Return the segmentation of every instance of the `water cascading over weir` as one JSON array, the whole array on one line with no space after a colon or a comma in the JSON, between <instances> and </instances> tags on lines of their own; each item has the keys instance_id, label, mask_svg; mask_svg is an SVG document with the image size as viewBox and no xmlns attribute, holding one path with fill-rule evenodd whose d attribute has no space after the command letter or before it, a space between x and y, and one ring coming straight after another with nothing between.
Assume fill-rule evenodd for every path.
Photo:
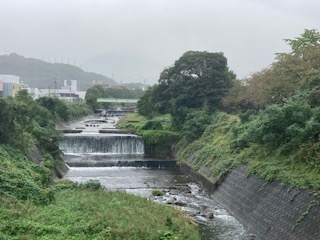
<instances>
[{"instance_id":1,"label":"water cascading over weir","mask_svg":"<svg viewBox=\"0 0 320 240\"><path fill-rule=\"evenodd\" d=\"M163 169L171 169L176 168L176 160L167 160L151 158L146 158L144 155L144 142L143 137L132 134L116 134L94 133L66 133L60 143L59 148L64 154L63 158L68 167L139 167Z\"/></svg>"},{"instance_id":2,"label":"water cascading over weir","mask_svg":"<svg viewBox=\"0 0 320 240\"><path fill-rule=\"evenodd\" d=\"M143 138L139 136L134 135L116 134L65 134L60 144L60 149L66 154L140 154L138 155L144 154L144 145Z\"/></svg>"}]
</instances>

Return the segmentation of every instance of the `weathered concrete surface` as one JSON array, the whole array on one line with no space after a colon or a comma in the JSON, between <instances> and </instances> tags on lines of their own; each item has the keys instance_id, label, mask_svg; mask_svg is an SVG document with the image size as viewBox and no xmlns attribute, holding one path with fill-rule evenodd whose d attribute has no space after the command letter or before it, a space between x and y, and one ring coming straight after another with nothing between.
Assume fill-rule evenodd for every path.
<instances>
[{"instance_id":1,"label":"weathered concrete surface","mask_svg":"<svg viewBox=\"0 0 320 240\"><path fill-rule=\"evenodd\" d=\"M32 147L34 148L31 148L27 151L26 156L32 161L38 164L43 164L44 157L40 150L36 147ZM61 164L55 166L52 170L53 170L52 175L53 173L53 180L60 179L65 175L67 171L67 167L64 162L61 161Z\"/></svg>"},{"instance_id":2,"label":"weathered concrete surface","mask_svg":"<svg viewBox=\"0 0 320 240\"><path fill-rule=\"evenodd\" d=\"M217 184L213 184L209 182L207 177L201 176L190 169L190 167L184 165L180 167L182 171L194 177L199 181L201 181L208 190L212 192L211 197L218 202L240 222L243 224L247 232L256 235L255 240L276 240L280 239L291 240L313 240L320 239L320 212L319 199L311 191L288 187L277 181L274 181L269 183L263 180L256 175L247 178L247 167L243 165L235 169L227 175L221 183Z\"/></svg>"}]
</instances>

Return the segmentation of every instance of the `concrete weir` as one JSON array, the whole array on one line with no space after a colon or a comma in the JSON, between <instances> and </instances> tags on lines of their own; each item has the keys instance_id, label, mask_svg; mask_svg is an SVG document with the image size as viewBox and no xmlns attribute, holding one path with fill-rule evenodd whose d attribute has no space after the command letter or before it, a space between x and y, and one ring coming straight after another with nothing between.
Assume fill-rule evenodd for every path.
<instances>
[{"instance_id":1,"label":"concrete weir","mask_svg":"<svg viewBox=\"0 0 320 240\"><path fill-rule=\"evenodd\" d=\"M211 197L219 203L237 219L245 228L248 235L247 239L262 240L276 240L280 239L297 240L313 240L320 239L320 207L319 203L320 199L311 192L311 191L288 187L277 181L267 182L256 175L247 177L247 167L243 165L235 169L227 175L221 183L217 184L212 184L203 176L194 171L188 165L182 165L181 170L186 174L190 175L198 181L202 183L211 193Z\"/></svg>"}]
</instances>

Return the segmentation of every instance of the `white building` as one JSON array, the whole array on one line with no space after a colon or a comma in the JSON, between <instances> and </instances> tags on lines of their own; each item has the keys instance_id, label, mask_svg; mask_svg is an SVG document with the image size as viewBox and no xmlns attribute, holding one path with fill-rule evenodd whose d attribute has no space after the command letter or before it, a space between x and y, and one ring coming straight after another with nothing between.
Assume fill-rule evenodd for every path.
<instances>
[{"instance_id":1,"label":"white building","mask_svg":"<svg viewBox=\"0 0 320 240\"><path fill-rule=\"evenodd\" d=\"M64 88L68 88L71 92L75 92L78 91L78 84L77 80L64 80Z\"/></svg>"}]
</instances>

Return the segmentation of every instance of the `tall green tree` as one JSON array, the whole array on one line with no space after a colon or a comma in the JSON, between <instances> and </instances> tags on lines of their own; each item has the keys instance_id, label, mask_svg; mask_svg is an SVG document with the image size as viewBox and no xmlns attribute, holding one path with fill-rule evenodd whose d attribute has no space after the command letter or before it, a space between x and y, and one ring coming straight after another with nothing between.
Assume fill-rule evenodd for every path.
<instances>
[{"instance_id":1,"label":"tall green tree","mask_svg":"<svg viewBox=\"0 0 320 240\"><path fill-rule=\"evenodd\" d=\"M162 94L158 94L158 97L165 102L170 105L174 104L178 107L196 108L201 107L207 104L211 107L217 107L220 103L222 97L231 86L231 80L228 67L227 66L227 60L222 53L214 53L194 51L190 51L185 53L175 62L173 66L166 69L161 73L159 81L159 88L157 89Z\"/></svg>"},{"instance_id":2,"label":"tall green tree","mask_svg":"<svg viewBox=\"0 0 320 240\"><path fill-rule=\"evenodd\" d=\"M173 117L176 127L182 127L182 123L186 121L187 114L190 114L190 109L200 109L206 105L211 111L219 107L222 99L232 84L232 80L236 75L227 68L227 60L222 53L214 53L194 51L188 51L181 56L172 66L167 68L160 74L160 78L157 85L153 88L149 90L141 100L138 106L140 113L147 115L149 109L155 112L162 114L170 113Z\"/></svg>"}]
</instances>

